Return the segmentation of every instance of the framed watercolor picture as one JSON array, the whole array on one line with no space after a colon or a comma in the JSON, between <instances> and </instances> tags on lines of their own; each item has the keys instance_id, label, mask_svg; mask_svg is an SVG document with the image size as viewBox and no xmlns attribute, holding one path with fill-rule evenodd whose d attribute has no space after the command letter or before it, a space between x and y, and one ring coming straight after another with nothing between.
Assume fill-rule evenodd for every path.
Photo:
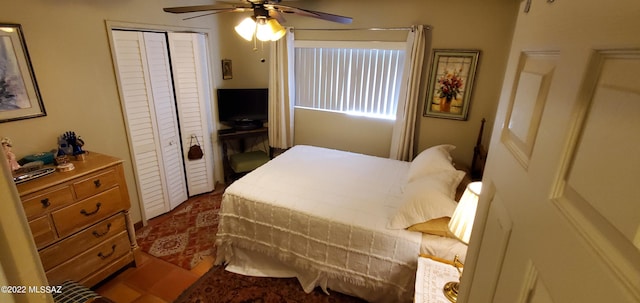
<instances>
[{"instance_id":1,"label":"framed watercolor picture","mask_svg":"<svg viewBox=\"0 0 640 303\"><path fill-rule=\"evenodd\" d=\"M22 32L22 27L18 24L0 24L0 122L5 122L36 117L45 116L46 114L40 95L29 57L27 49Z\"/></svg>"},{"instance_id":2,"label":"framed watercolor picture","mask_svg":"<svg viewBox=\"0 0 640 303\"><path fill-rule=\"evenodd\" d=\"M423 116L432 117L462 120L467 119L473 85L480 52L479 50L447 50L435 49L433 52L429 83Z\"/></svg>"},{"instance_id":3,"label":"framed watercolor picture","mask_svg":"<svg viewBox=\"0 0 640 303\"><path fill-rule=\"evenodd\" d=\"M223 80L233 79L232 70L232 61L228 59L223 59L222 62L222 70Z\"/></svg>"}]
</instances>

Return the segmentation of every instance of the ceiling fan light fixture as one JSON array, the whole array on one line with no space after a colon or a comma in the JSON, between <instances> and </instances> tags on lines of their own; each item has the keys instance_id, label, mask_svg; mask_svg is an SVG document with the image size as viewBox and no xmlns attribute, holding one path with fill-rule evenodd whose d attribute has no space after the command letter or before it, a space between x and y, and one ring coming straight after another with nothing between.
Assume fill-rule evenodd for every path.
<instances>
[{"instance_id":1,"label":"ceiling fan light fixture","mask_svg":"<svg viewBox=\"0 0 640 303\"><path fill-rule=\"evenodd\" d=\"M270 19L267 23L272 24L271 26L273 30L272 41L274 41L278 40L283 37L286 33L286 29L281 25L279 23L276 19Z\"/></svg>"},{"instance_id":2,"label":"ceiling fan light fixture","mask_svg":"<svg viewBox=\"0 0 640 303\"><path fill-rule=\"evenodd\" d=\"M235 31L244 39L248 41L252 41L254 33L256 29L256 22L250 17L248 17L245 19L239 24L235 27Z\"/></svg>"},{"instance_id":3,"label":"ceiling fan light fixture","mask_svg":"<svg viewBox=\"0 0 640 303\"><path fill-rule=\"evenodd\" d=\"M267 19L262 22L258 22L256 36L257 39L263 41L275 41L283 37L286 31L275 19Z\"/></svg>"}]
</instances>

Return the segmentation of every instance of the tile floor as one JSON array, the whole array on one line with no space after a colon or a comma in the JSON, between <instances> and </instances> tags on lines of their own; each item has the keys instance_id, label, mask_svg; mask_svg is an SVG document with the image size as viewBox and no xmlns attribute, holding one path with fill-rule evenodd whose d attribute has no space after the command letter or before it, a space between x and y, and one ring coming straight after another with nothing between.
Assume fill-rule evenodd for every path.
<instances>
[{"instance_id":1,"label":"tile floor","mask_svg":"<svg viewBox=\"0 0 640 303\"><path fill-rule=\"evenodd\" d=\"M164 303L173 302L180 294L200 277L210 269L213 263L213 257L208 257L191 270L187 270L140 251L139 260L137 267L131 267L111 279L96 289L96 292L103 296L108 298L117 303Z\"/></svg>"}]
</instances>

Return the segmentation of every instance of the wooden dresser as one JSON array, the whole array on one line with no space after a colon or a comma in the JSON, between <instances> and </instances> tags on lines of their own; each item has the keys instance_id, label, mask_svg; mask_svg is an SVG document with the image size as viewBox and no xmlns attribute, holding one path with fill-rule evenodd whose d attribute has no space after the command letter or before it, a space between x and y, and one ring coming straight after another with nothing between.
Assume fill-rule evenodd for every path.
<instances>
[{"instance_id":1,"label":"wooden dresser","mask_svg":"<svg viewBox=\"0 0 640 303\"><path fill-rule=\"evenodd\" d=\"M123 171L122 160L109 156L89 151L84 161L72 161L76 169L66 172L58 172L19 184L17 188L45 271L50 284L57 285L69 279L91 287L128 264L135 264L134 253L137 248L133 226L129 216L130 201Z\"/></svg>"}]
</instances>

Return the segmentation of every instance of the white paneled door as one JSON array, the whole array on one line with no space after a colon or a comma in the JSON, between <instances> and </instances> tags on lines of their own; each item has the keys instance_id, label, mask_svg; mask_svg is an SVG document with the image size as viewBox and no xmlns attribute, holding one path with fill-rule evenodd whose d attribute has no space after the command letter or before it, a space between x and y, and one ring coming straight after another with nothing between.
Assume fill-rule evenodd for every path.
<instances>
[{"instance_id":1,"label":"white paneled door","mask_svg":"<svg viewBox=\"0 0 640 303\"><path fill-rule=\"evenodd\" d=\"M167 33L117 30L112 30L114 57L116 64L123 108L125 116L138 189L145 219L149 219L169 211L185 201L189 196L213 190L213 168L212 161L199 161L199 165L192 163L187 164L186 155L189 134L197 131L198 135L207 137L212 127L207 120L209 109L205 106L209 103L208 94L196 101L203 104L196 110L202 110L198 115L198 121L179 121L181 107L176 106L176 81L171 69L172 54L168 47ZM207 185L195 189L186 185L192 180L202 181L200 170L209 177ZM185 130L180 130L185 122L189 125L196 124L201 127L192 127ZM192 82L199 81L196 74L190 74ZM211 145L209 140L209 145L201 145L205 150ZM189 165L196 169L186 169ZM207 151L211 155L211 147ZM196 92L201 87L195 87Z\"/></svg>"},{"instance_id":2,"label":"white paneled door","mask_svg":"<svg viewBox=\"0 0 640 303\"><path fill-rule=\"evenodd\" d=\"M640 37L640 2L625 0L598 1L594 0L572 1L525 0L521 3L494 128L484 177L481 202L462 279L460 302L527 303L574 302L586 303L617 302L640 302L640 187L635 183L640 165Z\"/></svg>"}]
</instances>

